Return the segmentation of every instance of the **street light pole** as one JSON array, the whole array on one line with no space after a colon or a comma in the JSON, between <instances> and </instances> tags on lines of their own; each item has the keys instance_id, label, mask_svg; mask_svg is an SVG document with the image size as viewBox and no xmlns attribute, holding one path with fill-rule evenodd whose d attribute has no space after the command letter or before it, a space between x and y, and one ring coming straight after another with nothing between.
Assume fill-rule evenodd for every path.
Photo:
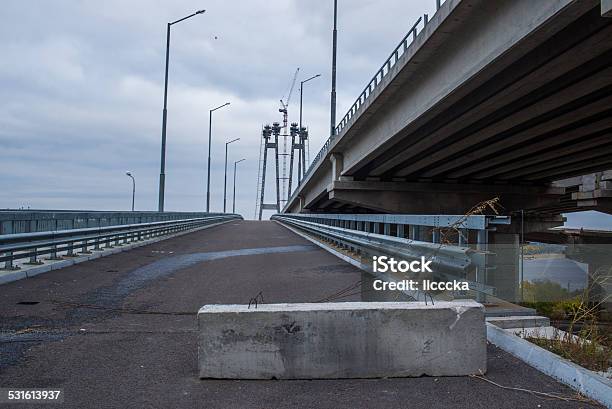
<instances>
[{"instance_id":1,"label":"street light pole","mask_svg":"<svg viewBox=\"0 0 612 409\"><path fill-rule=\"evenodd\" d=\"M135 179L131 171L126 171L126 175L132 179L133 188L132 191L132 204L131 208L132 212L134 211L135 207Z\"/></svg>"},{"instance_id":2,"label":"street light pole","mask_svg":"<svg viewBox=\"0 0 612 409\"><path fill-rule=\"evenodd\" d=\"M235 209L236 189L236 176L237 164L245 160L244 158L235 162L234 161L234 166L233 185L233 204L232 213L236 214L235 213Z\"/></svg>"},{"instance_id":3,"label":"street light pole","mask_svg":"<svg viewBox=\"0 0 612 409\"><path fill-rule=\"evenodd\" d=\"M164 210L165 175L165 164L166 142L167 111L167 100L168 82L169 60L170 36L171 26L199 14L203 14L206 10L200 10L196 12L173 22L167 23L166 53L165 60L165 70L164 93L163 105L162 124L161 158L160 170L159 189L158 210L163 213Z\"/></svg>"},{"instance_id":4,"label":"street light pole","mask_svg":"<svg viewBox=\"0 0 612 409\"><path fill-rule=\"evenodd\" d=\"M210 181L211 159L211 152L212 130L212 113L217 110L229 105L231 104L228 102L209 111L209 127L208 150L208 154L207 177L207 182L206 205L206 212L210 212Z\"/></svg>"},{"instance_id":5,"label":"street light pole","mask_svg":"<svg viewBox=\"0 0 612 409\"><path fill-rule=\"evenodd\" d=\"M225 151L225 155L224 176L224 188L223 209L223 213L226 213L226 200L227 170L228 150L228 145L232 143L240 140L240 138L236 138L236 139L226 142Z\"/></svg>"},{"instance_id":6,"label":"street light pole","mask_svg":"<svg viewBox=\"0 0 612 409\"><path fill-rule=\"evenodd\" d=\"M332 58L332 79L331 102L330 125L330 136L335 136L336 118L336 66L337 44L337 0L334 0L334 22L333 35Z\"/></svg>"},{"instance_id":7,"label":"street light pole","mask_svg":"<svg viewBox=\"0 0 612 409\"><path fill-rule=\"evenodd\" d=\"M299 121L299 129L300 135L299 133L300 142L302 145L302 150L301 154L298 159L298 185L302 178L302 161L304 161L304 169L305 167L305 162L306 158L305 153L305 142L302 137L301 132L302 127L303 105L303 88L304 84L312 80L321 76L321 73L311 77L305 80L300 82L300 98Z\"/></svg>"}]
</instances>

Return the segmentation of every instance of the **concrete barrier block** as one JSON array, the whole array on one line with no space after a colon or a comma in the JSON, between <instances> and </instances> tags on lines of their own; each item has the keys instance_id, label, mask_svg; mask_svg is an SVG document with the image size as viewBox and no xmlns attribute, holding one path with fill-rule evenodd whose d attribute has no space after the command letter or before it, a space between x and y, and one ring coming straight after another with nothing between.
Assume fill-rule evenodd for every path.
<instances>
[{"instance_id":1,"label":"concrete barrier block","mask_svg":"<svg viewBox=\"0 0 612 409\"><path fill-rule=\"evenodd\" d=\"M199 335L198 344L199 373L201 378L238 379L315 379L432 376L453 376L486 373L486 332L483 306L473 301L466 300L455 302L437 302L426 306L423 302L361 302L282 304L261 304L256 308L243 305L205 305L198 312Z\"/></svg>"}]
</instances>

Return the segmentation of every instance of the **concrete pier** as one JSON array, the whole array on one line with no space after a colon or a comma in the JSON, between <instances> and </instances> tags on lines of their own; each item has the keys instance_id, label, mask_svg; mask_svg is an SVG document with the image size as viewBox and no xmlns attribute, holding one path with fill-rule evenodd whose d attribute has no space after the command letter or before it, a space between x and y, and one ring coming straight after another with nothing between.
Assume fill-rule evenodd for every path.
<instances>
[{"instance_id":1,"label":"concrete pier","mask_svg":"<svg viewBox=\"0 0 612 409\"><path fill-rule=\"evenodd\" d=\"M476 374L486 371L486 334L483 306L469 299L456 302L438 302L434 305L426 305L422 302L355 302L333 303L265 304L249 308L245 305L205 305L198 313L199 334L198 345L200 378L243 379L319 379L438 376L452 376Z\"/></svg>"}]
</instances>

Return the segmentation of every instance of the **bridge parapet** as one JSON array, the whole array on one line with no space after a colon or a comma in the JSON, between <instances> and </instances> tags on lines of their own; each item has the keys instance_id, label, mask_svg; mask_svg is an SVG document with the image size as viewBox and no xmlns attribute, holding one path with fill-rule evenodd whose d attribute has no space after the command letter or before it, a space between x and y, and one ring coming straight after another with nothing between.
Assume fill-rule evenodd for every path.
<instances>
[{"instance_id":1,"label":"bridge parapet","mask_svg":"<svg viewBox=\"0 0 612 409\"><path fill-rule=\"evenodd\" d=\"M221 213L187 212L125 211L100 211L78 210L31 210L0 210L0 235L64 230L123 225L181 220L224 215Z\"/></svg>"}]
</instances>

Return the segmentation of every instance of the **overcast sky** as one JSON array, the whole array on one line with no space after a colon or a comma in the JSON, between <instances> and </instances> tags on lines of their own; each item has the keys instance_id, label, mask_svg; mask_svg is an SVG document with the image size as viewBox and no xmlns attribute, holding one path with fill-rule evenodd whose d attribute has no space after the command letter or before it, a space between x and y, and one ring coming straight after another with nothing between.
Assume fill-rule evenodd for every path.
<instances>
[{"instance_id":1,"label":"overcast sky","mask_svg":"<svg viewBox=\"0 0 612 409\"><path fill-rule=\"evenodd\" d=\"M205 0L107 0L103 2L91 0L3 0L0 58L0 208L37 208L115 210L128 209L131 204L131 182L124 172L131 169L137 179L136 210L157 210L166 24L204 7L207 12L172 27L166 167L166 210L189 211L204 209L208 126L208 110L229 101L232 105L214 113L213 127L211 211L222 211L224 150L226 140L240 137L241 141L231 145L227 197L231 201L233 160L247 159L239 165L236 210L250 219L254 214L261 125L282 119L278 111L280 98L284 96L297 66L301 69L299 80L321 73L321 77L305 86L304 122L310 129L312 158L328 135L332 14L332 0ZM436 0L339 0L338 117L342 117L366 83L418 17L425 13L433 14ZM299 90L297 85L289 108L291 121L298 121Z\"/></svg>"}]
</instances>

